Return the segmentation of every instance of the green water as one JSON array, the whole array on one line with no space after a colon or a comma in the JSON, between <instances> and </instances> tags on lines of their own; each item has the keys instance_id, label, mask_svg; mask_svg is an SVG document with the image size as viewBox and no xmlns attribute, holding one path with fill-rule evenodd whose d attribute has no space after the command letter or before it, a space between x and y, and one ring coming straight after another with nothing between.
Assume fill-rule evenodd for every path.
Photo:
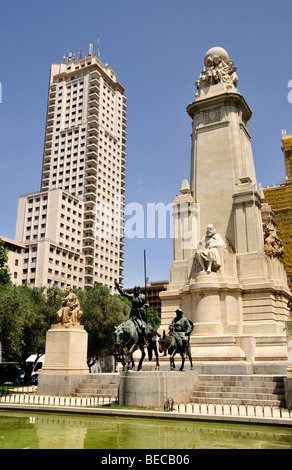
<instances>
[{"instance_id":1,"label":"green water","mask_svg":"<svg viewBox=\"0 0 292 470\"><path fill-rule=\"evenodd\" d=\"M292 428L284 427L212 422L146 418L133 418L112 416L64 414L36 412L26 412L10 411L0 411L0 449L162 449L292 449Z\"/></svg>"}]
</instances>

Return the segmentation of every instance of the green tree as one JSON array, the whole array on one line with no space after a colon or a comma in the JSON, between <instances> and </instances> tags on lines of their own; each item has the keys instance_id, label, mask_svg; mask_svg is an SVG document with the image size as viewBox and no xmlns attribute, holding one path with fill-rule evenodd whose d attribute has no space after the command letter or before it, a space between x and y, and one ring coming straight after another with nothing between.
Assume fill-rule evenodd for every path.
<instances>
[{"instance_id":1,"label":"green tree","mask_svg":"<svg viewBox=\"0 0 292 470\"><path fill-rule=\"evenodd\" d=\"M156 331L159 327L161 323L161 319L158 314L156 310L152 309L147 309L147 323L151 325L154 329Z\"/></svg>"},{"instance_id":2,"label":"green tree","mask_svg":"<svg viewBox=\"0 0 292 470\"><path fill-rule=\"evenodd\" d=\"M56 314L60 307L65 293L57 287L42 288L30 287L28 285L18 286L11 284L0 285L0 340L2 344L3 354L7 361L18 361L25 374L25 385L30 383L32 370L41 355L45 354L46 333L57 320ZM75 292L78 296L83 314L80 320L88 334L88 366L92 366L99 358L107 354L113 354L115 350L114 335L114 328L129 318L131 303L125 298L117 294L112 295L107 287L97 283L93 288L87 291L79 290ZM148 323L157 329L161 320L155 311L148 309L147 314ZM27 358L32 355L36 355L35 363L27 363Z\"/></svg>"},{"instance_id":3,"label":"green tree","mask_svg":"<svg viewBox=\"0 0 292 470\"><path fill-rule=\"evenodd\" d=\"M56 312L61 303L63 292L57 288L30 288L28 285L20 286L9 284L0 287L0 340L2 344L3 354L7 361L18 361L25 374L25 384L30 384L32 370L39 358L45 351L45 347L46 331L50 328L51 324L56 322ZM36 359L34 363L27 363L27 358L32 355L36 355Z\"/></svg>"},{"instance_id":4,"label":"green tree","mask_svg":"<svg viewBox=\"0 0 292 470\"><path fill-rule=\"evenodd\" d=\"M78 291L77 294L79 298L81 309L83 314L80 320L88 334L88 364L90 368L101 356L113 353L115 349L114 336L114 327L128 319L130 311L130 305L128 301L117 294L111 295L109 288L100 284L95 284L94 287L87 291Z\"/></svg>"},{"instance_id":5,"label":"green tree","mask_svg":"<svg viewBox=\"0 0 292 470\"><path fill-rule=\"evenodd\" d=\"M8 249L5 245L2 239L0 239L0 285L4 285L12 283L11 282L11 280L8 265L7 267L8 257Z\"/></svg>"}]
</instances>

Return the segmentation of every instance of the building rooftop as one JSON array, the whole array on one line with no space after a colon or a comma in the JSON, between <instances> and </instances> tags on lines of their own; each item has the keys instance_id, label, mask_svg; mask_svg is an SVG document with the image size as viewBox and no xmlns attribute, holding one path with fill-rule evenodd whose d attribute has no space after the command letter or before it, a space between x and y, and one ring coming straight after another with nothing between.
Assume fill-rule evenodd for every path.
<instances>
[{"instance_id":1,"label":"building rooftop","mask_svg":"<svg viewBox=\"0 0 292 470\"><path fill-rule=\"evenodd\" d=\"M0 236L0 239L4 242L8 244L14 245L20 248L25 248L26 245L25 244L8 238L3 236Z\"/></svg>"}]
</instances>

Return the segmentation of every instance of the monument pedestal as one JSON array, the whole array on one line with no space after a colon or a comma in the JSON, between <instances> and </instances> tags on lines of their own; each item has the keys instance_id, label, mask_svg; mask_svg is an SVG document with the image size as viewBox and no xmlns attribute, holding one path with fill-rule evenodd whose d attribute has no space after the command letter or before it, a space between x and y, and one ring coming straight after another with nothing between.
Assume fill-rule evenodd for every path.
<instances>
[{"instance_id":1,"label":"monument pedestal","mask_svg":"<svg viewBox=\"0 0 292 470\"><path fill-rule=\"evenodd\" d=\"M285 395L286 406L289 410L290 409L292 408L292 321L288 321L285 323L286 327L287 344L288 350L288 365L286 371L286 378L284 379Z\"/></svg>"},{"instance_id":2,"label":"monument pedestal","mask_svg":"<svg viewBox=\"0 0 292 470\"><path fill-rule=\"evenodd\" d=\"M51 325L51 329L47 332L46 339L45 362L39 377L38 394L71 396L83 376L89 374L89 369L87 365L87 351L88 335L83 326L78 324L65 327L62 323Z\"/></svg>"},{"instance_id":3,"label":"monument pedestal","mask_svg":"<svg viewBox=\"0 0 292 470\"><path fill-rule=\"evenodd\" d=\"M128 371L121 373L119 388L119 404L129 406L162 407L167 399L171 398L176 402L189 402L191 394L198 379L198 374L195 370L186 372L180 371Z\"/></svg>"}]
</instances>

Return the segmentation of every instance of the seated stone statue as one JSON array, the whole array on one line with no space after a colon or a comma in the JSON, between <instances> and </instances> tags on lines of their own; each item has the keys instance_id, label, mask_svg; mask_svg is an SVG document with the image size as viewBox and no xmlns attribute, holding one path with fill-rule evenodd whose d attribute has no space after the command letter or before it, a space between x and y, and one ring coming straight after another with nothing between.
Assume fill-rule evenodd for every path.
<instances>
[{"instance_id":1,"label":"seated stone statue","mask_svg":"<svg viewBox=\"0 0 292 470\"><path fill-rule=\"evenodd\" d=\"M279 238L274 232L273 228L266 227L264 234L264 250L265 254L271 258L277 258L281 259L283 257L284 253L284 249L282 241Z\"/></svg>"},{"instance_id":2,"label":"seated stone statue","mask_svg":"<svg viewBox=\"0 0 292 470\"><path fill-rule=\"evenodd\" d=\"M74 325L80 321L78 321L82 314L80 307L79 301L76 295L72 291L72 287L66 287L66 295L63 299L61 309L57 313L57 319L58 323L67 324L67 325L71 324Z\"/></svg>"},{"instance_id":3,"label":"seated stone statue","mask_svg":"<svg viewBox=\"0 0 292 470\"><path fill-rule=\"evenodd\" d=\"M225 243L219 234L217 234L215 229L213 225L209 224L206 230L206 236L199 242L197 251L195 252L194 257L195 262L197 262L201 268L209 274L213 271L217 272L221 266L221 262L219 253L217 249L219 247L226 247Z\"/></svg>"}]
</instances>

